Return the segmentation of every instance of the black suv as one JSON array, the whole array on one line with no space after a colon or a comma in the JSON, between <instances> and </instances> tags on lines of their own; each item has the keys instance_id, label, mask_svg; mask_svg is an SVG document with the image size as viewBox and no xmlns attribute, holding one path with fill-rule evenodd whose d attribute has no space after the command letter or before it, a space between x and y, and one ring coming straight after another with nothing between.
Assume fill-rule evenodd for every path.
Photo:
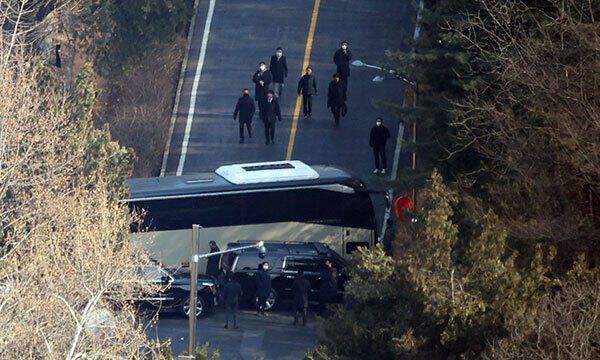
<instances>
[{"instance_id":1,"label":"black suv","mask_svg":"<svg viewBox=\"0 0 600 360\"><path fill-rule=\"evenodd\" d=\"M142 310L149 309L164 311L175 311L188 318L190 309L189 302L191 280L189 268L185 267L177 269L168 269L162 268L157 264L152 264L139 269L145 280L154 284L160 284L164 290L156 294L145 294L143 297L133 300ZM196 317L205 316L213 310L217 302L218 295L214 279L207 275L198 274L198 280Z\"/></svg>"},{"instance_id":2,"label":"black suv","mask_svg":"<svg viewBox=\"0 0 600 360\"><path fill-rule=\"evenodd\" d=\"M276 242L269 242L264 245L267 251L263 259L259 257L257 249L245 249L223 255L221 262L222 274L233 272L243 288L244 297L242 301L248 303L256 303L254 277L258 269L259 264L266 261L270 264L269 273L272 280L272 291L267 300L267 310L293 299L291 288L293 282L297 276L298 270L303 270L304 274L311 283L311 290L309 296L309 303L317 303L319 298L320 275L325 266L325 261L330 260L338 273L338 292L337 301L341 302L343 298L344 285L347 278L345 271L348 262L324 244L320 243ZM255 243L248 241L227 244L229 249Z\"/></svg>"}]
</instances>

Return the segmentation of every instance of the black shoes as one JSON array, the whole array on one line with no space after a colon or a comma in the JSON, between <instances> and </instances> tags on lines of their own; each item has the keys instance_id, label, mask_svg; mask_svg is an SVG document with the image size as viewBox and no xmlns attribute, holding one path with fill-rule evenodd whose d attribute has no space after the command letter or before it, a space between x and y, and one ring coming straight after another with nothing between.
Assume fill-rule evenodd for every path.
<instances>
[{"instance_id":1,"label":"black shoes","mask_svg":"<svg viewBox=\"0 0 600 360\"><path fill-rule=\"evenodd\" d=\"M240 138L239 143L242 144L244 143L244 138Z\"/></svg>"}]
</instances>

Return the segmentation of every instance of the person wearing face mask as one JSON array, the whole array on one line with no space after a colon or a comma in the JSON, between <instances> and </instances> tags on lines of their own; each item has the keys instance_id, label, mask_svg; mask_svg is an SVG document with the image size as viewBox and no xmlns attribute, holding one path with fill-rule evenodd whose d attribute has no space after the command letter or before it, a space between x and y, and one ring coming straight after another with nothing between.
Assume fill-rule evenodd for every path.
<instances>
[{"instance_id":1,"label":"person wearing face mask","mask_svg":"<svg viewBox=\"0 0 600 360\"><path fill-rule=\"evenodd\" d=\"M255 283L256 295L258 298L258 303L257 316L266 316L265 310L266 306L266 300L270 294L272 289L271 278L267 271L269 268L269 262L264 262L258 266L259 268L255 276Z\"/></svg>"},{"instance_id":2,"label":"person wearing face mask","mask_svg":"<svg viewBox=\"0 0 600 360\"><path fill-rule=\"evenodd\" d=\"M272 55L269 68L271 72L272 76L271 90L273 90L276 98L278 98L282 95L282 91L284 86L284 80L288 75L288 70L286 58L283 54L283 50L281 47L277 47L275 55Z\"/></svg>"},{"instance_id":3,"label":"person wearing face mask","mask_svg":"<svg viewBox=\"0 0 600 360\"><path fill-rule=\"evenodd\" d=\"M386 159L386 153L385 151L387 139L390 137L390 132L386 127L382 125L382 117L377 117L376 121L376 125L371 129L370 136L369 144L373 150L375 161L375 170L372 172L375 174L379 173L381 167L382 168L381 173L385 175L387 166Z\"/></svg>"},{"instance_id":4,"label":"person wearing face mask","mask_svg":"<svg viewBox=\"0 0 600 360\"><path fill-rule=\"evenodd\" d=\"M312 96L317 94L317 86L315 77L312 72L312 68L310 66L306 68L306 73L301 78L298 84L298 95L302 95L302 99L303 113L304 117L311 117L312 109Z\"/></svg>"},{"instance_id":5,"label":"person wearing face mask","mask_svg":"<svg viewBox=\"0 0 600 360\"><path fill-rule=\"evenodd\" d=\"M341 48L336 51L334 55L333 60L337 67L337 72L340 76L341 80L344 84L345 92L347 89L348 79L350 75L350 68L349 63L352 58L352 54L348 47L348 41L342 41Z\"/></svg>"},{"instance_id":6,"label":"person wearing face mask","mask_svg":"<svg viewBox=\"0 0 600 360\"><path fill-rule=\"evenodd\" d=\"M272 81L272 74L267 68L265 62L259 62L259 69L255 73L252 80L255 84L255 99L258 103L259 107L259 116L264 123L265 119L264 105L267 99L267 92Z\"/></svg>"}]
</instances>

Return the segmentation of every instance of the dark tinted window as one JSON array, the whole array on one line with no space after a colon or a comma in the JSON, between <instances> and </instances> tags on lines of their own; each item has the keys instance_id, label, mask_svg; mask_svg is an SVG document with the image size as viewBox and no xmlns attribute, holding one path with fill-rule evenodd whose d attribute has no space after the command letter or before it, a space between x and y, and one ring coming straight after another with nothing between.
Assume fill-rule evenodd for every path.
<instances>
[{"instance_id":1,"label":"dark tinted window","mask_svg":"<svg viewBox=\"0 0 600 360\"><path fill-rule=\"evenodd\" d=\"M375 223L371 201L368 193L362 192L350 194L318 189L300 189L302 190L260 192L186 198L131 202L130 206L134 209L145 209L147 213L143 227L152 230L164 230L189 229L194 224L209 227L294 221L300 222L325 224L349 227L375 229ZM132 226L132 231L137 231L136 227Z\"/></svg>"},{"instance_id":2,"label":"dark tinted window","mask_svg":"<svg viewBox=\"0 0 600 360\"><path fill-rule=\"evenodd\" d=\"M369 247L369 243L367 242L350 242L346 243L346 253L349 254L353 253L355 251L360 247L364 247L368 248Z\"/></svg>"},{"instance_id":3,"label":"dark tinted window","mask_svg":"<svg viewBox=\"0 0 600 360\"><path fill-rule=\"evenodd\" d=\"M305 258L288 258L286 261L286 270L297 271L302 270L306 273L317 273L321 271L321 267L319 262L317 259Z\"/></svg>"}]
</instances>

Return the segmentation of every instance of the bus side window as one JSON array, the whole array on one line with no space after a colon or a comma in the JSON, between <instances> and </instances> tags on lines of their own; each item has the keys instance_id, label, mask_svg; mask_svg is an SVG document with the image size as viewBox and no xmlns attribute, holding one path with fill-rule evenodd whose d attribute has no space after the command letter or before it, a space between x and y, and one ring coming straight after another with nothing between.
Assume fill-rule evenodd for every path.
<instances>
[{"instance_id":1,"label":"bus side window","mask_svg":"<svg viewBox=\"0 0 600 360\"><path fill-rule=\"evenodd\" d=\"M346 245L346 254L351 254L359 248L357 247L362 247L369 248L369 243L367 242L347 242Z\"/></svg>"}]
</instances>

